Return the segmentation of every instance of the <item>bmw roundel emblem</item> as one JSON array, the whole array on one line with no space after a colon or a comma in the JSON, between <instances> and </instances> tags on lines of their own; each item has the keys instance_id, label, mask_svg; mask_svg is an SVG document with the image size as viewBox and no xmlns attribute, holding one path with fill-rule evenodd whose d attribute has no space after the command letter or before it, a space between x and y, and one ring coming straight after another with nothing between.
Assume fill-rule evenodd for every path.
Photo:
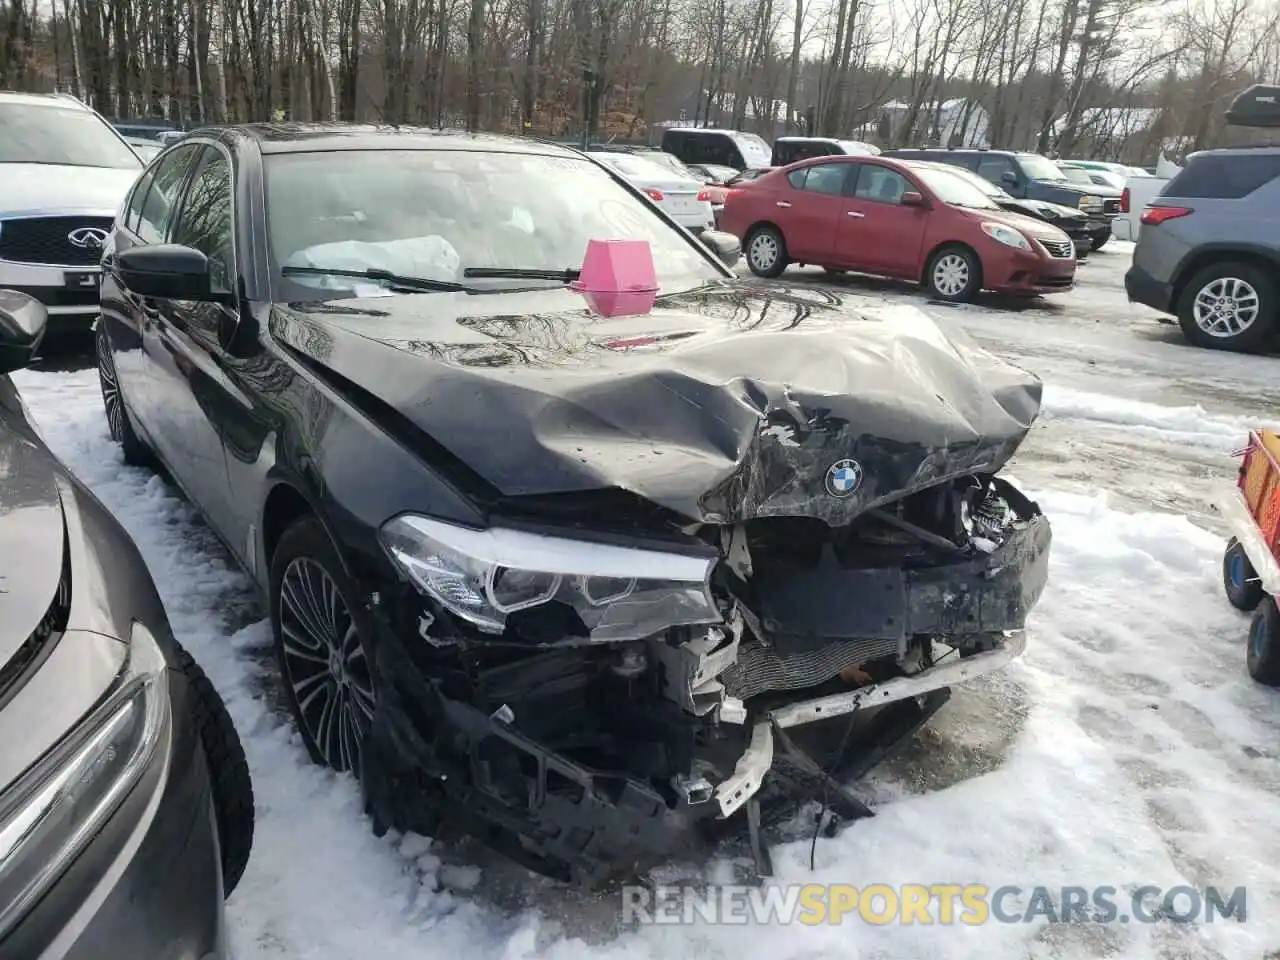
<instances>
[{"instance_id":1,"label":"bmw roundel emblem","mask_svg":"<svg viewBox=\"0 0 1280 960\"><path fill-rule=\"evenodd\" d=\"M842 498L850 496L858 490L863 480L863 470L858 461L851 459L842 459L832 464L826 472L825 485L827 491L832 497Z\"/></svg>"}]
</instances>

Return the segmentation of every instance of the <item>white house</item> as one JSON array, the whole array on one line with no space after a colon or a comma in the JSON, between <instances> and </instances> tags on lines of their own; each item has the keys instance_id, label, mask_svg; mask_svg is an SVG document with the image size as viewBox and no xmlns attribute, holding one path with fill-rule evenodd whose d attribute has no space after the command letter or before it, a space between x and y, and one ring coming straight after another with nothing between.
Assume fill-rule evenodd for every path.
<instances>
[{"instance_id":1,"label":"white house","mask_svg":"<svg viewBox=\"0 0 1280 960\"><path fill-rule=\"evenodd\" d=\"M989 117L984 108L963 98L955 98L942 101L921 104L916 116L911 146L923 141L926 145L989 148ZM900 130L910 114L910 104L900 100L886 102L880 109L882 129L887 121L889 138L896 141Z\"/></svg>"}]
</instances>

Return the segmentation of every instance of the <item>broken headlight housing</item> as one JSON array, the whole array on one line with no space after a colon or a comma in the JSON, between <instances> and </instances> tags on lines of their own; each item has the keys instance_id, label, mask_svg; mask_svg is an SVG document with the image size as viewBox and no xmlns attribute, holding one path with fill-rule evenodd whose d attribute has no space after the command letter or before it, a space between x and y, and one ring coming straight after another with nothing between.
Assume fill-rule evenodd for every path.
<instances>
[{"instance_id":1,"label":"broken headlight housing","mask_svg":"<svg viewBox=\"0 0 1280 960\"><path fill-rule=\"evenodd\" d=\"M502 528L472 529L417 515L402 515L386 523L380 532L383 545L400 570L418 588L450 612L487 633L503 633L510 614L554 603L568 605L582 621L592 642L639 640L675 626L715 623L723 620L708 584L717 557L618 546Z\"/></svg>"}]
</instances>

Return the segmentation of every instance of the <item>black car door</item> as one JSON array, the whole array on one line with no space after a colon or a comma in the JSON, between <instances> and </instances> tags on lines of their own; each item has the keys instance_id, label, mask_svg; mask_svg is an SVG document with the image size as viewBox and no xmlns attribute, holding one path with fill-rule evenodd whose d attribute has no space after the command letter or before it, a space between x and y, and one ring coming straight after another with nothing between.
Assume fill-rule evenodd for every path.
<instances>
[{"instance_id":1,"label":"black car door","mask_svg":"<svg viewBox=\"0 0 1280 960\"><path fill-rule=\"evenodd\" d=\"M120 392L131 414L146 436L150 439L153 403L143 358L142 341L157 312L156 302L135 293L125 286L114 266L114 256L138 245L166 242L186 178L198 153L196 146L184 145L171 151L143 174L134 188L123 215L116 223L111 248L104 260L104 279L100 297L101 320L106 326Z\"/></svg>"},{"instance_id":2,"label":"black car door","mask_svg":"<svg viewBox=\"0 0 1280 960\"><path fill-rule=\"evenodd\" d=\"M216 530L225 536L231 524L228 477L220 432L220 408L227 402L230 385L220 361L219 328L236 317L235 307L224 303L158 300L156 312L143 335L144 357L151 394L151 436L167 466ZM208 258L212 291L231 294L237 289L236 256L233 236L232 163L220 146L203 144L170 232L170 242L199 250Z\"/></svg>"}]
</instances>

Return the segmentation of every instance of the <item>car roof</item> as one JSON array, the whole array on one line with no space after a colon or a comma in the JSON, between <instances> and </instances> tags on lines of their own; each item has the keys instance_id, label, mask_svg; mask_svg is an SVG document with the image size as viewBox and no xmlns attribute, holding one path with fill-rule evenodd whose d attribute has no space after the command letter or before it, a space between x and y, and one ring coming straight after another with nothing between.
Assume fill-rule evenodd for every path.
<instances>
[{"instance_id":1,"label":"car roof","mask_svg":"<svg viewBox=\"0 0 1280 960\"><path fill-rule=\"evenodd\" d=\"M212 137L229 143L252 144L263 154L383 150L460 151L495 152L575 158L582 155L576 150L543 140L436 128L361 124L277 122L204 127L192 132L192 136Z\"/></svg>"},{"instance_id":2,"label":"car roof","mask_svg":"<svg viewBox=\"0 0 1280 960\"><path fill-rule=\"evenodd\" d=\"M743 136L748 135L741 131L737 131L730 129L707 127L671 127L665 132L672 133L709 134L721 134L733 137Z\"/></svg>"},{"instance_id":3,"label":"car roof","mask_svg":"<svg viewBox=\"0 0 1280 960\"><path fill-rule=\"evenodd\" d=\"M29 93L7 90L0 90L0 103L16 103L34 106L42 106L78 109L87 111L90 109L86 104L69 94L53 93Z\"/></svg>"}]
</instances>

